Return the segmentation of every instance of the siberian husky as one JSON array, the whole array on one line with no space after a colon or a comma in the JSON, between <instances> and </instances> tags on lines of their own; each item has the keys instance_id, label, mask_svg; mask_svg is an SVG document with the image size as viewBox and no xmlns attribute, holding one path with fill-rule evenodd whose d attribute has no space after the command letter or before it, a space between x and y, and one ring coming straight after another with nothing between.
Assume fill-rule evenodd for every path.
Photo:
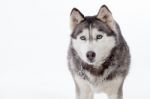
<instances>
[{"instance_id":1,"label":"siberian husky","mask_svg":"<svg viewBox=\"0 0 150 99\"><path fill-rule=\"evenodd\" d=\"M107 94L109 99L123 99L123 92L122 90L124 81L127 75L129 70L130 60L130 54L128 46L121 33L119 26L115 20L114 19L110 11L106 5L102 5L97 15L93 16L84 16L78 9L74 8L72 9L70 17L71 17L71 29L72 31L71 36L71 40L69 48L68 55L69 70L70 70L74 80L76 88L76 99L93 99L94 97L94 93L97 92L102 92Z\"/></svg>"}]
</instances>

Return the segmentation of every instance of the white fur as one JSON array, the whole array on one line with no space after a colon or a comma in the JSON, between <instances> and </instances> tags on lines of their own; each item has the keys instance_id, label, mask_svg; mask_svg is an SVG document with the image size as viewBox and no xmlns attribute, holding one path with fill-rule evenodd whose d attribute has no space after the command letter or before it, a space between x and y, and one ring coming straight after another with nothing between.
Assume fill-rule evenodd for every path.
<instances>
[{"instance_id":1,"label":"white fur","mask_svg":"<svg viewBox=\"0 0 150 99\"><path fill-rule=\"evenodd\" d=\"M109 95L108 98L111 99L122 99L122 95L120 98L118 95L114 94L113 95Z\"/></svg>"},{"instance_id":2,"label":"white fur","mask_svg":"<svg viewBox=\"0 0 150 99\"><path fill-rule=\"evenodd\" d=\"M77 99L92 99L95 97L93 96L94 94L89 83L90 82L88 82L85 80L81 78L77 75L76 74L75 79L76 82L79 87L80 93L78 97L77 95Z\"/></svg>"},{"instance_id":3,"label":"white fur","mask_svg":"<svg viewBox=\"0 0 150 99\"><path fill-rule=\"evenodd\" d=\"M106 33L100 32L95 28L89 30L88 29L84 29L83 32L78 35L76 39L72 39L73 46L74 48L77 52L80 58L87 63L92 64L95 66L100 66L100 64L102 64L104 60L110 53L110 52L115 45L115 38L112 36L107 36ZM94 62L92 63L89 62L86 56L86 55L88 51L94 51L96 53L96 57ZM103 35L103 38L98 40L96 40L96 36L99 34ZM81 35L82 36L85 36L86 37L86 41L82 40L80 40ZM91 35L93 39L91 42L89 39L89 35Z\"/></svg>"},{"instance_id":4,"label":"white fur","mask_svg":"<svg viewBox=\"0 0 150 99\"><path fill-rule=\"evenodd\" d=\"M81 78L80 76L76 75L75 76L75 80L78 85L80 89L80 95L81 93L80 97L79 95L80 99L93 99L93 94L93 93L98 92L102 92L107 94L109 98L110 99L120 99L118 96L118 89L119 89L122 82L123 82L123 78L119 77L114 79L110 81L101 81L101 79L98 80L100 80L98 84L96 85L91 84L90 82ZM90 78L90 79L94 80L95 78L95 76L91 76L93 75L89 76ZM92 97L92 98L88 98L91 97Z\"/></svg>"}]
</instances>

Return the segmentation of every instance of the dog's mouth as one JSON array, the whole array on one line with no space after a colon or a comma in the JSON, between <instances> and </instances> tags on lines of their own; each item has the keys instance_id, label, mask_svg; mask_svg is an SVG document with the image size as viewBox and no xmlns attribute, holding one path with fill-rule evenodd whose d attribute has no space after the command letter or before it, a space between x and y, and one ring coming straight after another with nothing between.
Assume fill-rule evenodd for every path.
<instances>
[{"instance_id":1,"label":"dog's mouth","mask_svg":"<svg viewBox=\"0 0 150 99\"><path fill-rule=\"evenodd\" d=\"M90 60L88 59L87 59L89 64L93 64L95 61L95 59Z\"/></svg>"}]
</instances>

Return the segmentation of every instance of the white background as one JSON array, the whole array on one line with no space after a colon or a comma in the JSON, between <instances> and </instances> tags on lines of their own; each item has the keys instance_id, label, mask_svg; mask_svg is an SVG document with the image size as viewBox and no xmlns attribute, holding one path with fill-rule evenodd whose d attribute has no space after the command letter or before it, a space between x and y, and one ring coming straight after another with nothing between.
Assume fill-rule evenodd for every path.
<instances>
[{"instance_id":1,"label":"white background","mask_svg":"<svg viewBox=\"0 0 150 99\"><path fill-rule=\"evenodd\" d=\"M112 12L115 19L120 25L123 34L130 47L132 58L131 69L129 74L125 82L124 87L124 99L150 99L150 44L150 4L148 0L93 0L0 0L0 99L74 99L74 84L67 66L67 53L70 37L69 18L70 12L73 7L77 7L80 11L86 15L96 15L99 9L102 4L106 4ZM107 99L106 95L101 94L99 95L95 95L96 99Z\"/></svg>"}]
</instances>

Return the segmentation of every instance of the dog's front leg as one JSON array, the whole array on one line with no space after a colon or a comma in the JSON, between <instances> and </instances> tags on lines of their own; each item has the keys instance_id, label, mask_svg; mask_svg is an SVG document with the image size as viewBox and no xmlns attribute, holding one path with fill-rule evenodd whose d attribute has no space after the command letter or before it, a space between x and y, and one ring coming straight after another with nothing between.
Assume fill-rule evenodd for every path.
<instances>
[{"instance_id":1,"label":"dog's front leg","mask_svg":"<svg viewBox=\"0 0 150 99\"><path fill-rule=\"evenodd\" d=\"M93 99L93 93L91 91L87 90L83 90L81 89L78 93L76 90L76 99Z\"/></svg>"},{"instance_id":2,"label":"dog's front leg","mask_svg":"<svg viewBox=\"0 0 150 99\"><path fill-rule=\"evenodd\" d=\"M80 93L80 99L93 99L93 94L91 90L87 89L88 90L81 90Z\"/></svg>"},{"instance_id":3,"label":"dog's front leg","mask_svg":"<svg viewBox=\"0 0 150 99\"><path fill-rule=\"evenodd\" d=\"M108 96L109 98L110 99L123 99L122 96L123 95L119 95L116 94Z\"/></svg>"},{"instance_id":4,"label":"dog's front leg","mask_svg":"<svg viewBox=\"0 0 150 99\"><path fill-rule=\"evenodd\" d=\"M88 83L83 79L79 77L77 77L76 80L76 99L93 99L93 93Z\"/></svg>"},{"instance_id":5,"label":"dog's front leg","mask_svg":"<svg viewBox=\"0 0 150 99\"><path fill-rule=\"evenodd\" d=\"M93 91L92 93L91 89L86 86L82 87L79 87L76 83L76 99L93 99L94 95L93 97Z\"/></svg>"},{"instance_id":6,"label":"dog's front leg","mask_svg":"<svg viewBox=\"0 0 150 99\"><path fill-rule=\"evenodd\" d=\"M118 90L116 94L116 92L113 93L113 92L110 94L108 96L109 99L123 99L123 95L122 88Z\"/></svg>"}]
</instances>

